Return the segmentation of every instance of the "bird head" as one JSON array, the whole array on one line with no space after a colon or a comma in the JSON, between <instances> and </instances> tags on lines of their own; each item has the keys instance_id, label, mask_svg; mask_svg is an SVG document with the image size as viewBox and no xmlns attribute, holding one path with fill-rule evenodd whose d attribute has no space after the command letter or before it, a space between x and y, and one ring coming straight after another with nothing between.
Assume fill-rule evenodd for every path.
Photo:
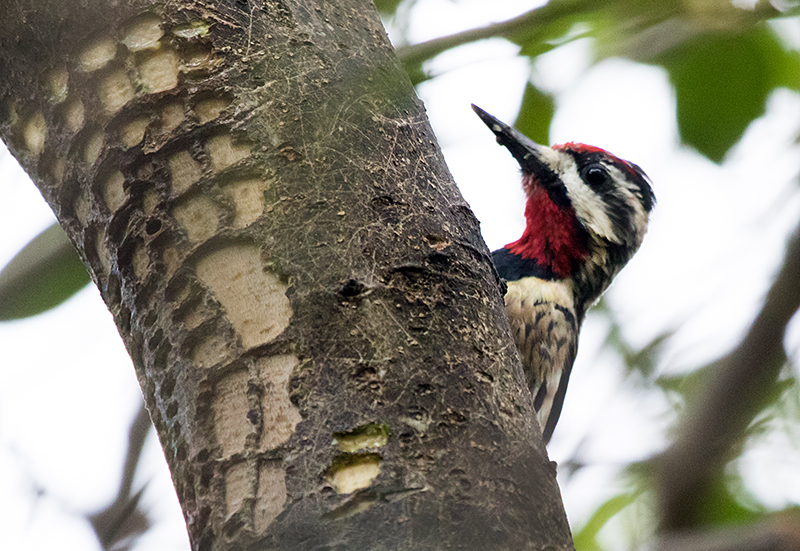
<instances>
[{"instance_id":1,"label":"bird head","mask_svg":"<svg viewBox=\"0 0 800 551\"><path fill-rule=\"evenodd\" d=\"M621 159L600 148L571 142L549 147L535 143L518 131L474 105L473 109L495 135L498 143L506 147L516 159L522 169L522 185L527 197L525 211L526 229L521 239L506 246L511 253L535 261L551 279L573 278L588 302L594 301L638 249L646 232L649 215L656 201L650 183L643 170L635 164Z\"/></svg>"}]
</instances>

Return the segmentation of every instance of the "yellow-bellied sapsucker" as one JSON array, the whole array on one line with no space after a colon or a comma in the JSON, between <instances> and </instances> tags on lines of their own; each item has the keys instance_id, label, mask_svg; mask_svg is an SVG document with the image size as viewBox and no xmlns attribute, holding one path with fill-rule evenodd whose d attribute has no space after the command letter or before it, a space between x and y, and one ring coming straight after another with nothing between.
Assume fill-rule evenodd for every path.
<instances>
[{"instance_id":1,"label":"yellow-bellied sapsucker","mask_svg":"<svg viewBox=\"0 0 800 551\"><path fill-rule=\"evenodd\" d=\"M499 275L508 282L505 304L512 332L519 352L545 442L549 441L561 412L569 376L577 351L579 330L587 309L594 303L640 246L647 228L649 214L656 202L649 179L639 166L618 158L599 148L571 142L550 147L537 144L473 104L474 111L495 134L498 143L508 148L522 168L522 186L527 198L525 209L526 228L521 238L492 253Z\"/></svg>"}]
</instances>

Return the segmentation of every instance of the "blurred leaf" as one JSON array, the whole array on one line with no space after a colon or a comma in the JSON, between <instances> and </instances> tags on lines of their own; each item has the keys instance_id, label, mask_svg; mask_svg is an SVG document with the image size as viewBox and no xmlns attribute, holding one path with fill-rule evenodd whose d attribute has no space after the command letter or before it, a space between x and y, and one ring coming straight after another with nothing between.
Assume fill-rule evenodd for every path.
<instances>
[{"instance_id":1,"label":"blurred leaf","mask_svg":"<svg viewBox=\"0 0 800 551\"><path fill-rule=\"evenodd\" d=\"M374 0L374 4L376 8L381 14L386 15L392 15L396 12L398 7L402 2L404 0Z\"/></svg>"},{"instance_id":2,"label":"blurred leaf","mask_svg":"<svg viewBox=\"0 0 800 551\"><path fill-rule=\"evenodd\" d=\"M502 36L521 47L520 55L534 57L577 38L587 35L594 30L599 22L609 16L609 8L613 7L617 0L551 0L545 4L526 13L512 20L514 24L503 29Z\"/></svg>"},{"instance_id":3,"label":"blurred leaf","mask_svg":"<svg viewBox=\"0 0 800 551\"><path fill-rule=\"evenodd\" d=\"M582 551L600 551L601 548L597 541L597 536L599 532L606 524L609 520L633 502L636 496L635 492L612 497L598 508L586 524L573 538L575 549Z\"/></svg>"},{"instance_id":4,"label":"blurred leaf","mask_svg":"<svg viewBox=\"0 0 800 551\"><path fill-rule=\"evenodd\" d=\"M784 430L797 424L798 416L798 381L792 376L776 381L770 388L766 389L765 406L755 418L747 429L747 437L760 436L783 425Z\"/></svg>"},{"instance_id":5,"label":"blurred leaf","mask_svg":"<svg viewBox=\"0 0 800 551\"><path fill-rule=\"evenodd\" d=\"M788 88L795 91L800 91L800 52L794 50L790 51L782 50L779 56L773 60L772 66L775 76L775 80L776 86L780 86Z\"/></svg>"},{"instance_id":6,"label":"blurred leaf","mask_svg":"<svg viewBox=\"0 0 800 551\"><path fill-rule=\"evenodd\" d=\"M625 364L628 372L637 371L649 379L655 374L657 361L662 350L675 333L675 330L667 330L657 335L648 343L642 348L638 350L632 350L624 356Z\"/></svg>"},{"instance_id":7,"label":"blurred leaf","mask_svg":"<svg viewBox=\"0 0 800 551\"><path fill-rule=\"evenodd\" d=\"M416 86L430 79L434 76L424 70L422 62L417 63L406 63L404 67L413 86Z\"/></svg>"},{"instance_id":8,"label":"blurred leaf","mask_svg":"<svg viewBox=\"0 0 800 551\"><path fill-rule=\"evenodd\" d=\"M800 434L800 381L793 375L796 371L798 367L787 364L787 371L791 374L786 380L781 382L786 384L780 397L775 401L774 408L775 412L773 417L794 435Z\"/></svg>"},{"instance_id":9,"label":"blurred leaf","mask_svg":"<svg viewBox=\"0 0 800 551\"><path fill-rule=\"evenodd\" d=\"M604 344L614 350L623 360L627 375L637 371L647 380L651 380L656 371L656 366L660 353L675 333L675 329L666 329L661 333L657 335L649 342L639 349L634 348L625 338L622 332L622 327L615 313L609 306L605 298L601 298L592 309L592 313L601 315L607 319L610 325Z\"/></svg>"},{"instance_id":10,"label":"blurred leaf","mask_svg":"<svg viewBox=\"0 0 800 551\"><path fill-rule=\"evenodd\" d=\"M547 52L575 37L575 33L570 32L573 28L577 17L583 14L576 14L576 16L559 18L549 22L545 25L535 24L520 27L513 32L506 35L507 40L520 46L520 55L534 57Z\"/></svg>"},{"instance_id":11,"label":"blurred leaf","mask_svg":"<svg viewBox=\"0 0 800 551\"><path fill-rule=\"evenodd\" d=\"M742 34L704 34L664 55L663 64L668 71L676 92L678 124L682 139L716 162L720 162L729 148L737 142L750 122L764 113L766 98L774 88L799 79L800 69L796 55L787 53L783 48L772 31L765 25L759 25Z\"/></svg>"},{"instance_id":12,"label":"blurred leaf","mask_svg":"<svg viewBox=\"0 0 800 551\"><path fill-rule=\"evenodd\" d=\"M0 272L0 321L15 319L36 315L60 304L84 287L91 280L78 255L61 227L55 224L37 236L8 263Z\"/></svg>"},{"instance_id":13,"label":"blurred leaf","mask_svg":"<svg viewBox=\"0 0 800 551\"><path fill-rule=\"evenodd\" d=\"M745 436L749 437L761 435L768 431L773 429L776 421L794 423L798 415L798 386L798 381L792 377L776 381L770 387L762 389L765 393L760 411L747 428ZM720 367L720 362L726 359L722 358L709 364L699 367L688 373L677 375L662 375L655 380L655 384L664 391L675 407L678 412L689 404L697 404L711 379Z\"/></svg>"},{"instance_id":14,"label":"blurred leaf","mask_svg":"<svg viewBox=\"0 0 800 551\"><path fill-rule=\"evenodd\" d=\"M669 340L674 334L675 330L666 330L655 337L643 347L637 350L630 345L623 337L621 327L617 320L610 316L612 323L605 343L616 350L623 360L625 365L626 373L638 372L648 380L652 378L655 372L660 353Z\"/></svg>"},{"instance_id":15,"label":"blurred leaf","mask_svg":"<svg viewBox=\"0 0 800 551\"><path fill-rule=\"evenodd\" d=\"M740 478L736 475L727 474L715 478L703 493L703 497L697 517L698 526L744 525L757 521L763 517L763 513L744 507L740 501L754 502L751 496L737 496L737 488L740 495L745 493L744 487Z\"/></svg>"},{"instance_id":16,"label":"blurred leaf","mask_svg":"<svg viewBox=\"0 0 800 551\"><path fill-rule=\"evenodd\" d=\"M542 92L530 83L525 88L519 113L514 124L517 129L536 142L545 145L549 144L549 130L554 112L554 100L551 96Z\"/></svg>"},{"instance_id":17,"label":"blurred leaf","mask_svg":"<svg viewBox=\"0 0 800 551\"><path fill-rule=\"evenodd\" d=\"M654 383L673 399L677 398L678 406L682 407L687 404L694 403L698 398L717 366L716 361L699 367L687 373L675 375L665 375L659 376Z\"/></svg>"}]
</instances>

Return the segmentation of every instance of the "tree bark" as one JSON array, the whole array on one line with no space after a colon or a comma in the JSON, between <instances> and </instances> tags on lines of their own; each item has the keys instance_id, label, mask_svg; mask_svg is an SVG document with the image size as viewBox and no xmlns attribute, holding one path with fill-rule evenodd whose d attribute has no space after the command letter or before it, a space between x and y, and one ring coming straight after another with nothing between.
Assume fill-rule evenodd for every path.
<instances>
[{"instance_id":1,"label":"tree bark","mask_svg":"<svg viewBox=\"0 0 800 551\"><path fill-rule=\"evenodd\" d=\"M371 5L363 0L309 1L20 0L0 8L0 135L39 187L81 255L115 319L132 359L172 474L194 549L571 549L572 543L554 475L539 435L503 311L501 287L474 218L448 174L427 119Z\"/></svg>"}]
</instances>

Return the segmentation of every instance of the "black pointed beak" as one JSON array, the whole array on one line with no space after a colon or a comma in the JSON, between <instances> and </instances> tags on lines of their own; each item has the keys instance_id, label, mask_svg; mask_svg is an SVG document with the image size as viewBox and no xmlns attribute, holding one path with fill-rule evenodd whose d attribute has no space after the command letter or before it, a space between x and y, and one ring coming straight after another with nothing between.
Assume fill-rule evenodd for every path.
<instances>
[{"instance_id":1,"label":"black pointed beak","mask_svg":"<svg viewBox=\"0 0 800 551\"><path fill-rule=\"evenodd\" d=\"M496 136L497 142L507 148L518 162L524 174L534 174L553 173L547 160L552 158L554 153L551 148L537 144L521 133L480 108L473 104L472 108L475 112Z\"/></svg>"}]
</instances>

